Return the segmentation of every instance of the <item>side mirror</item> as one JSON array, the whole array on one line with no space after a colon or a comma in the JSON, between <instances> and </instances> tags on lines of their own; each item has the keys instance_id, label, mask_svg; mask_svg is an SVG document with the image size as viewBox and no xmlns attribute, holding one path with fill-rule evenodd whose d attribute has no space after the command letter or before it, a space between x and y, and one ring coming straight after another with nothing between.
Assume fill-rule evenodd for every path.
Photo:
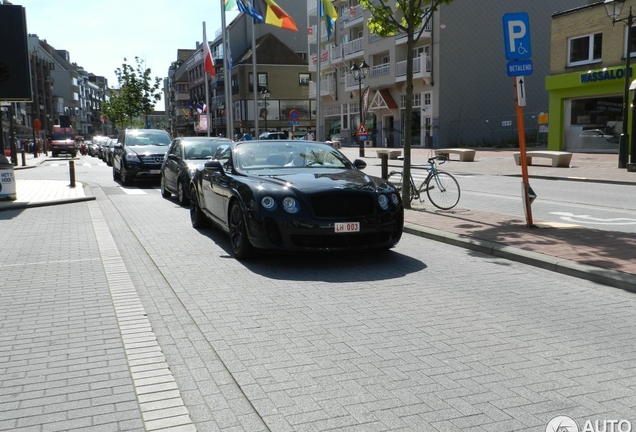
<instances>
[{"instance_id":1,"label":"side mirror","mask_svg":"<svg viewBox=\"0 0 636 432\"><path fill-rule=\"evenodd\" d=\"M205 170L208 171L218 172L222 175L225 175L224 170L221 163L217 160L213 160L206 162L204 165Z\"/></svg>"},{"instance_id":2,"label":"side mirror","mask_svg":"<svg viewBox=\"0 0 636 432\"><path fill-rule=\"evenodd\" d=\"M362 170L366 168L367 166L366 162L360 159L355 159L357 160L354 160L353 164L357 169Z\"/></svg>"}]
</instances>

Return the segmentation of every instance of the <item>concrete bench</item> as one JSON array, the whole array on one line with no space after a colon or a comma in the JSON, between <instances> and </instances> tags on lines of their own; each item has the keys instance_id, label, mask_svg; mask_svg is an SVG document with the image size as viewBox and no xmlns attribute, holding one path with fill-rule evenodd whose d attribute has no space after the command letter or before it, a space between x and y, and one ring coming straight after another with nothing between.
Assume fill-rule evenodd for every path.
<instances>
[{"instance_id":1,"label":"concrete bench","mask_svg":"<svg viewBox=\"0 0 636 432\"><path fill-rule=\"evenodd\" d=\"M450 154L455 154L459 155L459 161L466 162L470 162L474 161L476 150L464 148L448 148L444 149L438 149L434 150L435 155L440 155L445 157L450 160Z\"/></svg>"},{"instance_id":2,"label":"concrete bench","mask_svg":"<svg viewBox=\"0 0 636 432\"><path fill-rule=\"evenodd\" d=\"M570 162L573 154L569 152L557 151L527 151L526 156L527 164L532 166L532 158L546 158L551 159L552 167L569 167ZM513 155L516 165L521 165L520 156L520 152L514 152Z\"/></svg>"},{"instance_id":3,"label":"concrete bench","mask_svg":"<svg viewBox=\"0 0 636 432\"><path fill-rule=\"evenodd\" d=\"M402 151L400 150L399 150L377 149L379 150L376 150L377 157L380 158L381 156L379 155L383 154L387 154L389 159L397 159L402 155Z\"/></svg>"}]
</instances>

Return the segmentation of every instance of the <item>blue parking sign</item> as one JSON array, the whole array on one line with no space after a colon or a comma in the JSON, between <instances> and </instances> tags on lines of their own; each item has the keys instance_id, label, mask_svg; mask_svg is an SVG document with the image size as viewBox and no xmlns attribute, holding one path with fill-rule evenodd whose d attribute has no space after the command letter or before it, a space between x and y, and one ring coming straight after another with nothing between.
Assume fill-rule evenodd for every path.
<instances>
[{"instance_id":1,"label":"blue parking sign","mask_svg":"<svg viewBox=\"0 0 636 432\"><path fill-rule=\"evenodd\" d=\"M509 13L503 15L503 26L506 60L518 60L531 58L531 48L530 33L529 18L527 13Z\"/></svg>"}]
</instances>

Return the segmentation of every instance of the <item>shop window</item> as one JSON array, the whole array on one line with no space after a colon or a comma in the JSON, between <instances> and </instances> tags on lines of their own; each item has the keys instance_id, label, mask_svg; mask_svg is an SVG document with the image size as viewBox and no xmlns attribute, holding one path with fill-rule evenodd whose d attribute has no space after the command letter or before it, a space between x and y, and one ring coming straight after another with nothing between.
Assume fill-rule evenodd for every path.
<instances>
[{"instance_id":1,"label":"shop window","mask_svg":"<svg viewBox=\"0 0 636 432\"><path fill-rule=\"evenodd\" d=\"M600 62L602 57L602 33L598 33L568 39L568 66L574 66L589 63Z\"/></svg>"},{"instance_id":2,"label":"shop window","mask_svg":"<svg viewBox=\"0 0 636 432\"><path fill-rule=\"evenodd\" d=\"M302 86L308 86L310 81L310 74L308 73L299 73L299 85Z\"/></svg>"}]
</instances>

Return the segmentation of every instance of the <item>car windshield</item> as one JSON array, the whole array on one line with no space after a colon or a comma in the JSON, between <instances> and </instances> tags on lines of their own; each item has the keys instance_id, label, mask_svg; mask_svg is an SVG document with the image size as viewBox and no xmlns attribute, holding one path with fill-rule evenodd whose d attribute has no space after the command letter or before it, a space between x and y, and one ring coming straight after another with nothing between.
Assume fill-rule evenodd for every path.
<instances>
[{"instance_id":1,"label":"car windshield","mask_svg":"<svg viewBox=\"0 0 636 432\"><path fill-rule=\"evenodd\" d=\"M141 131L137 133L130 133L126 139L126 145L133 146L143 146L150 145L167 146L171 143L171 139L168 133L156 132L149 132Z\"/></svg>"},{"instance_id":2,"label":"car windshield","mask_svg":"<svg viewBox=\"0 0 636 432\"><path fill-rule=\"evenodd\" d=\"M211 159L220 145L225 144L230 144L232 140L226 139L209 139L205 140L197 140L185 141L184 144L185 159L192 160Z\"/></svg>"},{"instance_id":3,"label":"car windshield","mask_svg":"<svg viewBox=\"0 0 636 432\"><path fill-rule=\"evenodd\" d=\"M289 141L250 141L242 142L236 146L235 157L235 164L239 169L248 170L261 170L285 168L307 168L311 169L320 168L348 168L352 166L347 158L337 150L326 144L318 142L287 140Z\"/></svg>"},{"instance_id":4,"label":"car windshield","mask_svg":"<svg viewBox=\"0 0 636 432\"><path fill-rule=\"evenodd\" d=\"M54 133L53 136L53 140L72 140L73 138L73 134L69 133Z\"/></svg>"}]
</instances>

